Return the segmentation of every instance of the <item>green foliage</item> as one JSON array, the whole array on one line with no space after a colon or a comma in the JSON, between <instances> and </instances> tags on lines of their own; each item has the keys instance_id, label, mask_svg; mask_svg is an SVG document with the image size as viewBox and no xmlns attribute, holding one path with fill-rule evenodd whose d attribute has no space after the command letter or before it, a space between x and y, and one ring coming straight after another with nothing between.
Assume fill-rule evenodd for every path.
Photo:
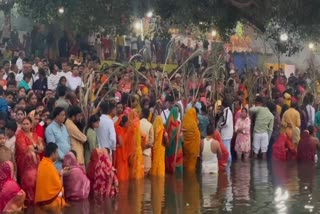
<instances>
[{"instance_id":1,"label":"green foliage","mask_svg":"<svg viewBox=\"0 0 320 214\"><path fill-rule=\"evenodd\" d=\"M320 15L320 0L229 0L156 0L157 11L164 19L173 24L183 24L186 26L193 24L197 25L201 22L206 30L213 28L217 29L222 38L227 39L231 32L233 34L238 21L254 26L257 30L267 34L267 38L274 44L276 49L279 49L281 53L285 53L291 55L301 50L303 43L300 41L311 41L318 42L320 39L319 35ZM289 36L289 40L283 44L279 44L279 32L286 32Z\"/></svg>"},{"instance_id":2,"label":"green foliage","mask_svg":"<svg viewBox=\"0 0 320 214\"><path fill-rule=\"evenodd\" d=\"M130 17L134 15L144 14L148 7L145 2L139 0L134 4L125 0L81 0L54 0L50 1L44 0L16 0L17 6L18 4L20 14L33 19L37 23L46 23L50 24L55 23L61 23L68 27L76 30L80 32L91 32L103 29L109 32L116 32L123 34L129 30L130 22ZM64 8L64 14L58 14L58 9L62 7Z\"/></svg>"}]
</instances>

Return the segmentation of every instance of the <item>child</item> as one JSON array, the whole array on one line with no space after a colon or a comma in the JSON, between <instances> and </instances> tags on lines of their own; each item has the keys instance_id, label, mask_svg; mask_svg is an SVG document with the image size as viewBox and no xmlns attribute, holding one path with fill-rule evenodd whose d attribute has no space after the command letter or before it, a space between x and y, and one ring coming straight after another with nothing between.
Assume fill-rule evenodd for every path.
<instances>
[{"instance_id":1,"label":"child","mask_svg":"<svg viewBox=\"0 0 320 214\"><path fill-rule=\"evenodd\" d=\"M15 148L16 137L15 134L17 129L17 125L16 122L12 121L8 121L6 125L5 133L7 138L5 144L6 147L10 149L13 154L14 154Z\"/></svg>"},{"instance_id":2,"label":"child","mask_svg":"<svg viewBox=\"0 0 320 214\"><path fill-rule=\"evenodd\" d=\"M12 161L14 164L14 158L12 153L10 149L5 146L6 140L4 132L0 130L0 163L7 161Z\"/></svg>"}]
</instances>

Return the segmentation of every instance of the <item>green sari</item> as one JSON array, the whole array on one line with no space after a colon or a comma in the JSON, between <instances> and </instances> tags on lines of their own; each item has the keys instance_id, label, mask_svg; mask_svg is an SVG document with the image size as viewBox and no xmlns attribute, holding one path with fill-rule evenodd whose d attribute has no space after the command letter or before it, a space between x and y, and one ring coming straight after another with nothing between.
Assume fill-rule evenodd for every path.
<instances>
[{"instance_id":1,"label":"green sari","mask_svg":"<svg viewBox=\"0 0 320 214\"><path fill-rule=\"evenodd\" d=\"M315 116L315 126L317 129L317 136L320 141L320 111L318 111Z\"/></svg>"},{"instance_id":2,"label":"green sari","mask_svg":"<svg viewBox=\"0 0 320 214\"><path fill-rule=\"evenodd\" d=\"M173 107L170 112L170 114L167 120L166 125L166 130L168 134L169 143L169 147L167 149L166 147L165 164L166 172L170 174L174 174L174 173L182 175L183 171L183 160L182 143L180 137L180 129L181 123L178 119L179 111L177 107Z\"/></svg>"}]
</instances>

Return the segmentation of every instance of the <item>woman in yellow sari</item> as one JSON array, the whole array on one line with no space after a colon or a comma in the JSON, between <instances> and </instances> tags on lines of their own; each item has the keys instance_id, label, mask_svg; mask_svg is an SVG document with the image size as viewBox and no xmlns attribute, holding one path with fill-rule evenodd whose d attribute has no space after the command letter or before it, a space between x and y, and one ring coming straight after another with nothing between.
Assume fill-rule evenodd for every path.
<instances>
[{"instance_id":1,"label":"woman in yellow sari","mask_svg":"<svg viewBox=\"0 0 320 214\"><path fill-rule=\"evenodd\" d=\"M150 171L150 175L155 176L159 176L164 177L165 175L165 147L163 144L163 140L164 128L161 116L157 116L154 121L153 126L155 136L154 140L155 138L153 149L153 154L152 167Z\"/></svg>"},{"instance_id":2,"label":"woman in yellow sari","mask_svg":"<svg viewBox=\"0 0 320 214\"><path fill-rule=\"evenodd\" d=\"M128 139L128 143L129 169L129 178L132 179L139 179L144 178L144 162L142 150L142 144L143 144L141 136L140 127L140 119L139 114L137 109L134 109L130 112L129 117L129 124L128 136L132 136L130 142Z\"/></svg>"},{"instance_id":3,"label":"woman in yellow sari","mask_svg":"<svg viewBox=\"0 0 320 214\"><path fill-rule=\"evenodd\" d=\"M192 108L187 111L183 120L183 135L184 143L183 141L184 162L183 164L186 171L189 172L194 172L196 171L196 167L197 159L199 155L200 151L200 132L198 128L197 115L196 108Z\"/></svg>"}]
</instances>

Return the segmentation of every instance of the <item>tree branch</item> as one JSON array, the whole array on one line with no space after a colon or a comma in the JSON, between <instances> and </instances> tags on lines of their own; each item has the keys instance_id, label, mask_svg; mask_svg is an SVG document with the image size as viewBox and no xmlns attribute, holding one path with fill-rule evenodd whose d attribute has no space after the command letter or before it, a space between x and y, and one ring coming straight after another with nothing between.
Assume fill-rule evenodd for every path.
<instances>
[{"instance_id":1,"label":"tree branch","mask_svg":"<svg viewBox=\"0 0 320 214\"><path fill-rule=\"evenodd\" d=\"M229 4L230 4L235 7L241 9L251 7L252 5L256 7L258 7L257 2L256 4L255 0L250 0L246 2L240 2L237 0L227 0Z\"/></svg>"}]
</instances>

